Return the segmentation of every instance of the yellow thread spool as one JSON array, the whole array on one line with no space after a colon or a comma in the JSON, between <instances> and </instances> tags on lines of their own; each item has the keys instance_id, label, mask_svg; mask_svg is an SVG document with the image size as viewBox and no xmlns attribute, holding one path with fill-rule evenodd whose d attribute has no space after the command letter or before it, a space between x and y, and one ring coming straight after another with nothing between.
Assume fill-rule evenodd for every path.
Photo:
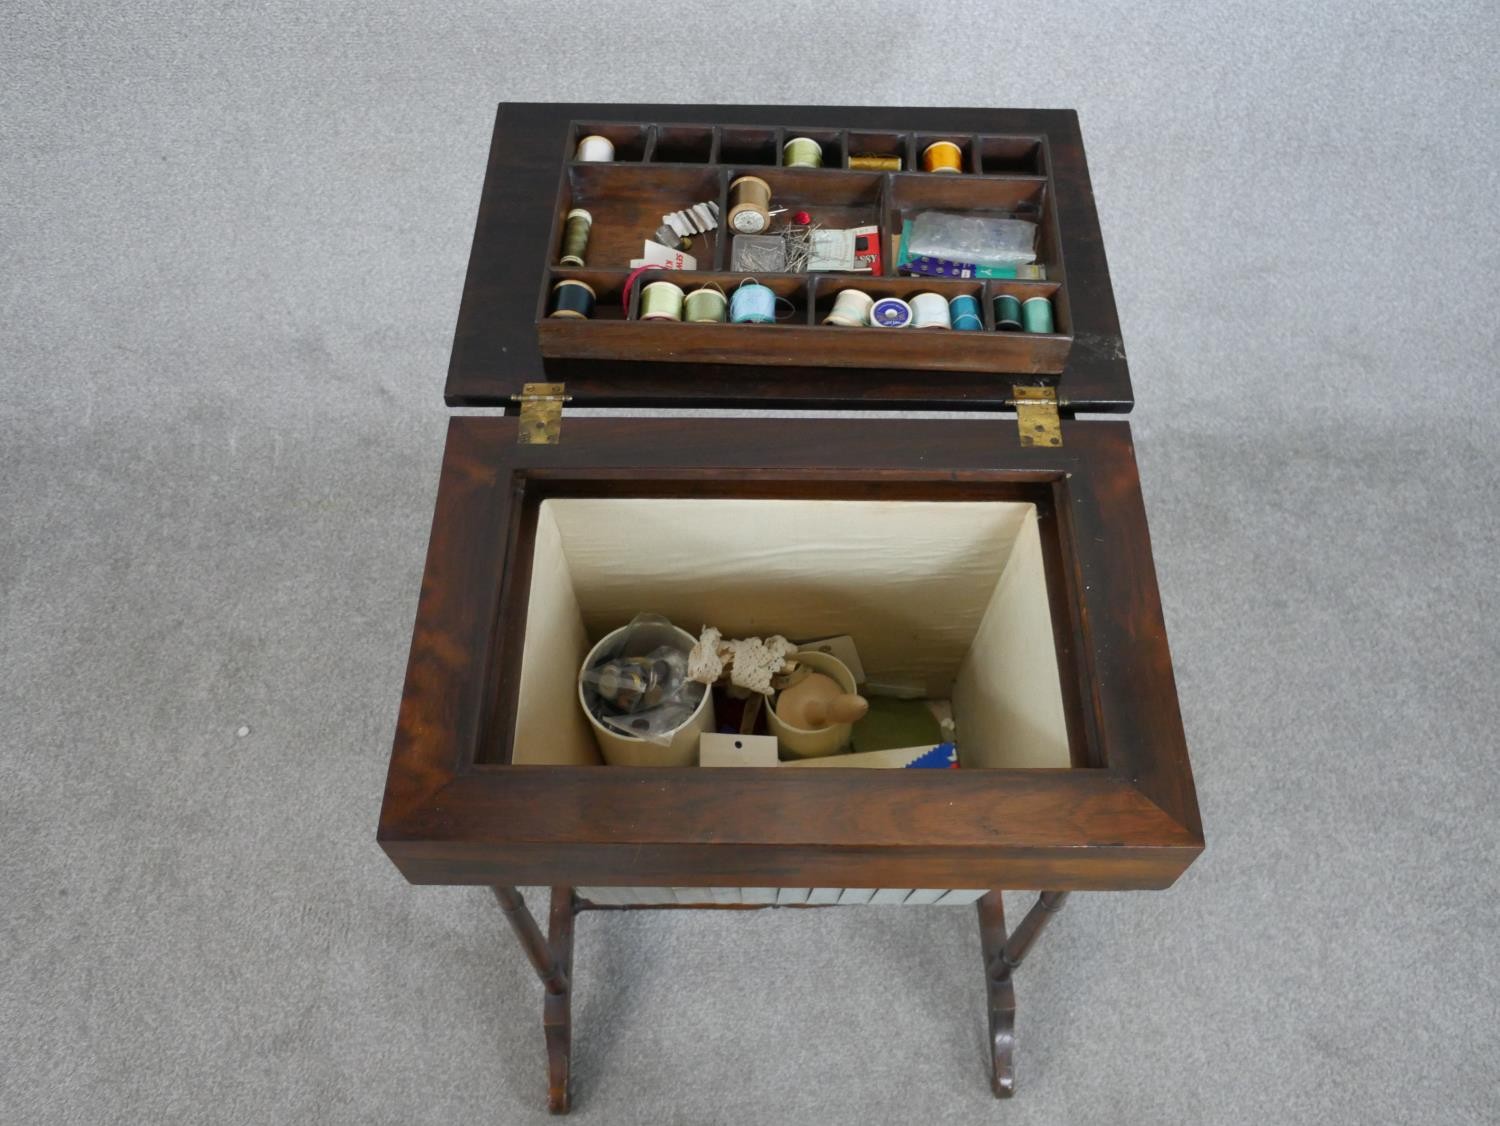
<instances>
[{"instance_id":1,"label":"yellow thread spool","mask_svg":"<svg viewBox=\"0 0 1500 1126\"><path fill-rule=\"evenodd\" d=\"M901 171L902 161L899 156L884 156L873 154L851 155L849 165L850 169L890 171Z\"/></svg>"},{"instance_id":2,"label":"yellow thread spool","mask_svg":"<svg viewBox=\"0 0 1500 1126\"><path fill-rule=\"evenodd\" d=\"M935 142L927 147L922 154L923 168L930 173L958 173L962 171L962 151L956 143L944 140Z\"/></svg>"}]
</instances>

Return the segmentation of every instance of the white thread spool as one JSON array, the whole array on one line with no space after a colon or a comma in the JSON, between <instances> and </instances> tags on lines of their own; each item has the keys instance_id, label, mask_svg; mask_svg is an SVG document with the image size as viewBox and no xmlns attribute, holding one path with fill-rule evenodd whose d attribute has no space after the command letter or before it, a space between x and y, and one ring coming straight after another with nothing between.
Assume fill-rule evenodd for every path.
<instances>
[{"instance_id":1,"label":"white thread spool","mask_svg":"<svg viewBox=\"0 0 1500 1126\"><path fill-rule=\"evenodd\" d=\"M612 141L608 138L601 135L588 135L579 140L574 160L585 162L612 162L615 158L615 150Z\"/></svg>"},{"instance_id":2,"label":"white thread spool","mask_svg":"<svg viewBox=\"0 0 1500 1126\"><path fill-rule=\"evenodd\" d=\"M861 290L845 289L836 294L833 308L823 319L823 324L847 327L868 327L870 311L874 303L874 298Z\"/></svg>"},{"instance_id":3,"label":"white thread spool","mask_svg":"<svg viewBox=\"0 0 1500 1126\"><path fill-rule=\"evenodd\" d=\"M952 325L950 308L947 300L941 293L925 292L914 295L910 301L913 313L913 327L951 329Z\"/></svg>"}]
</instances>

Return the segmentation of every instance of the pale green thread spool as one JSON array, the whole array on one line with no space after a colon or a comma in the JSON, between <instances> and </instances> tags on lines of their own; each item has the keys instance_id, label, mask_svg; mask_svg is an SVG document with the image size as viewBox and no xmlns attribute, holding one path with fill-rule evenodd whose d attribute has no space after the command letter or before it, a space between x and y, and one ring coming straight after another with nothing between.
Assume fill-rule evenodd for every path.
<instances>
[{"instance_id":1,"label":"pale green thread spool","mask_svg":"<svg viewBox=\"0 0 1500 1126\"><path fill-rule=\"evenodd\" d=\"M1053 309L1051 299L1044 297L1033 297L1022 303L1022 318L1024 330L1029 333L1041 333L1045 334L1053 332Z\"/></svg>"},{"instance_id":2,"label":"pale green thread spool","mask_svg":"<svg viewBox=\"0 0 1500 1126\"><path fill-rule=\"evenodd\" d=\"M685 320L690 323L723 323L726 319L728 301L727 297L716 283L711 283L686 295L684 304Z\"/></svg>"},{"instance_id":3,"label":"pale green thread spool","mask_svg":"<svg viewBox=\"0 0 1500 1126\"><path fill-rule=\"evenodd\" d=\"M818 168L822 166L823 158L822 148L817 141L808 137L796 137L787 141L783 150L783 166L790 168Z\"/></svg>"},{"instance_id":4,"label":"pale green thread spool","mask_svg":"<svg viewBox=\"0 0 1500 1126\"><path fill-rule=\"evenodd\" d=\"M592 222L592 216L588 211L581 208L575 208L567 213L561 248L560 265L582 267L586 265L584 256L587 248Z\"/></svg>"},{"instance_id":5,"label":"pale green thread spool","mask_svg":"<svg viewBox=\"0 0 1500 1126\"><path fill-rule=\"evenodd\" d=\"M670 281L660 280L646 285L641 291L639 320L644 320L682 321L684 302L684 292L681 287Z\"/></svg>"}]
</instances>

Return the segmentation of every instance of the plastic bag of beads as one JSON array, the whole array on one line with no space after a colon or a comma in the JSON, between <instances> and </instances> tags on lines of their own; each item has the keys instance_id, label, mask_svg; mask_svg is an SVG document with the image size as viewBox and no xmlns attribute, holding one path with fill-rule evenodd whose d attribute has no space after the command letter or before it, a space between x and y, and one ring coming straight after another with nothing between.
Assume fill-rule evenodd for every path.
<instances>
[{"instance_id":1,"label":"plastic bag of beads","mask_svg":"<svg viewBox=\"0 0 1500 1126\"><path fill-rule=\"evenodd\" d=\"M1008 265L1030 263L1035 260L1036 223L1025 220L978 214L926 211L917 214L913 220L908 245L910 255L981 265Z\"/></svg>"}]
</instances>

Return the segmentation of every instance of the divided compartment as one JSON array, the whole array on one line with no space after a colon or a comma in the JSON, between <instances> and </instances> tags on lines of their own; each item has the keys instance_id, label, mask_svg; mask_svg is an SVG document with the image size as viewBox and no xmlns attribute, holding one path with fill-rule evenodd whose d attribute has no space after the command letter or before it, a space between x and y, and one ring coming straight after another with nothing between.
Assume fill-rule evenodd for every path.
<instances>
[{"instance_id":1,"label":"divided compartment","mask_svg":"<svg viewBox=\"0 0 1500 1126\"><path fill-rule=\"evenodd\" d=\"M895 171L910 171L912 167L912 134L899 132L863 131L850 130L847 134L847 151L844 167L848 168L853 157L860 156L893 156L901 159L901 168Z\"/></svg>"},{"instance_id":2,"label":"divided compartment","mask_svg":"<svg viewBox=\"0 0 1500 1126\"><path fill-rule=\"evenodd\" d=\"M1058 282L994 279L985 283L984 302L987 328L1008 337L1021 337L1031 341L1050 339L1069 341L1072 335L1071 313L1064 288ZM1028 333L1023 330L999 330L993 307L994 299L1001 294L1011 294L1022 302L1034 297L1045 297L1051 299L1053 310L1053 332L1049 334Z\"/></svg>"},{"instance_id":3,"label":"divided compartment","mask_svg":"<svg viewBox=\"0 0 1500 1126\"><path fill-rule=\"evenodd\" d=\"M847 289L860 290L878 300L885 297L897 297L909 303L914 295L927 292L940 293L947 301L958 295L974 296L979 302L985 330L993 326L983 310L986 304L984 282L973 279L934 279L914 277L878 277L860 274L824 274L817 276L813 291L813 324L846 334L871 333L884 338L911 332L924 335L935 333L951 332L964 337L980 337L983 331L931 328L916 329L911 327L896 329L868 326L854 327L823 324L823 319L832 309L838 293ZM904 341L894 341L893 346L900 347Z\"/></svg>"},{"instance_id":4,"label":"divided compartment","mask_svg":"<svg viewBox=\"0 0 1500 1126\"><path fill-rule=\"evenodd\" d=\"M912 161L908 171L923 175L933 175L961 180L965 175L980 173L974 135L961 133L919 133L914 135ZM945 172L927 173L924 168L923 155L930 145L940 141L947 141L957 145L961 153L960 173Z\"/></svg>"},{"instance_id":5,"label":"divided compartment","mask_svg":"<svg viewBox=\"0 0 1500 1126\"><path fill-rule=\"evenodd\" d=\"M883 208L885 175L874 172L853 172L829 177L820 169L760 169L743 167L730 169L726 176L726 194L720 210L728 216L728 185L741 176L752 175L764 180L771 189L771 211L786 210L772 217L770 230L784 228L798 211L806 210L818 226L829 229L846 229L863 226L880 226ZM726 230L722 264L725 269L731 268L734 232Z\"/></svg>"},{"instance_id":6,"label":"divided compartment","mask_svg":"<svg viewBox=\"0 0 1500 1126\"><path fill-rule=\"evenodd\" d=\"M721 173L713 166L697 167L660 164L621 165L617 163L573 162L567 166L549 245L549 265L557 267L566 214L575 207L589 210L593 221L585 257L586 269L629 269L629 261L642 257L645 242L652 239L665 214L687 208L696 203L722 200ZM721 229L694 236L689 251L701 265L714 265Z\"/></svg>"},{"instance_id":7,"label":"divided compartment","mask_svg":"<svg viewBox=\"0 0 1500 1126\"><path fill-rule=\"evenodd\" d=\"M1016 176L973 178L955 176L891 174L887 201L885 225L888 249L887 272L895 272L898 246L904 223L924 211L947 211L984 214L1022 219L1038 225L1035 244L1036 262L1046 267L1048 281L1061 281L1061 254L1046 178L1039 176Z\"/></svg>"},{"instance_id":8,"label":"divided compartment","mask_svg":"<svg viewBox=\"0 0 1500 1126\"><path fill-rule=\"evenodd\" d=\"M734 165L779 166L781 159L781 146L783 142L783 130L769 127L733 125L718 126L719 153L718 160L721 164Z\"/></svg>"},{"instance_id":9,"label":"divided compartment","mask_svg":"<svg viewBox=\"0 0 1500 1126\"><path fill-rule=\"evenodd\" d=\"M765 331L784 325L806 325L810 288L806 274L754 274L717 271L682 271L662 270L642 272L632 286L628 319L650 329L674 330L679 329L698 331L725 328ZM661 280L670 281L680 286L686 294L714 283L731 299L736 288L748 281L754 281L771 289L778 299L776 309L777 321L772 324L755 324L701 323L662 321L640 321L640 294L646 284Z\"/></svg>"},{"instance_id":10,"label":"divided compartment","mask_svg":"<svg viewBox=\"0 0 1500 1126\"><path fill-rule=\"evenodd\" d=\"M715 132L712 126L683 124L660 124L655 127L655 143L650 160L656 163L707 164L713 162L715 157Z\"/></svg>"},{"instance_id":11,"label":"divided compartment","mask_svg":"<svg viewBox=\"0 0 1500 1126\"><path fill-rule=\"evenodd\" d=\"M1045 175L1047 171L1043 138L1031 136L980 135L977 140L980 173L987 175L1006 174Z\"/></svg>"},{"instance_id":12,"label":"divided compartment","mask_svg":"<svg viewBox=\"0 0 1500 1126\"><path fill-rule=\"evenodd\" d=\"M822 154L821 163L818 170L832 169L837 170L845 167L843 131L824 128L796 128L788 127L781 130L782 136L780 152L777 161L778 165L785 167L785 145L795 138L803 137L811 139L819 144Z\"/></svg>"},{"instance_id":13,"label":"divided compartment","mask_svg":"<svg viewBox=\"0 0 1500 1126\"><path fill-rule=\"evenodd\" d=\"M553 287L559 282L566 280L577 280L586 284L595 291L595 306L590 322L607 321L623 321L627 315L622 299L624 282L628 276L628 271L618 270L597 270L586 268L555 268L548 272L548 280L542 294L538 314L538 319L547 318Z\"/></svg>"},{"instance_id":14,"label":"divided compartment","mask_svg":"<svg viewBox=\"0 0 1500 1126\"><path fill-rule=\"evenodd\" d=\"M807 639L844 634L854 637L869 681L952 702L962 767L1066 769L1075 765L1056 628L1049 569L1056 566L1056 521L1037 518L1048 487L1016 490L1014 499L966 499L963 488L943 489L952 499L911 499L898 488L865 485L847 499L718 495L628 496L554 495L537 503L517 707L510 762L528 765L594 765L600 762L593 735L577 701L577 673L592 644L645 609L662 614L691 634L710 623L732 638L775 634Z\"/></svg>"},{"instance_id":15,"label":"divided compartment","mask_svg":"<svg viewBox=\"0 0 1500 1126\"><path fill-rule=\"evenodd\" d=\"M649 126L645 124L624 122L575 122L571 131L567 153L567 161L575 162L578 143L585 136L598 135L608 138L615 147L614 162L580 162L585 163L639 163L647 158L648 145L651 135Z\"/></svg>"}]
</instances>

